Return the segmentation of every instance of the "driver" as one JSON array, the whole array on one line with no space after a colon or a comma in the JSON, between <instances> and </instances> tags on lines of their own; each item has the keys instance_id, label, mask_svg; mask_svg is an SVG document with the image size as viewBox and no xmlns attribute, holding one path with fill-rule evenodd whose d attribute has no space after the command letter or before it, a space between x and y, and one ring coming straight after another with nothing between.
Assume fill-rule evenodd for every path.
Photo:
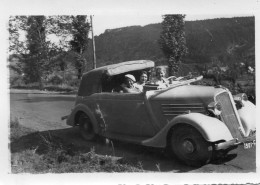
<instances>
[{"instance_id":1,"label":"driver","mask_svg":"<svg viewBox=\"0 0 260 185\"><path fill-rule=\"evenodd\" d=\"M125 77L124 83L121 86L122 91L121 89L121 91L125 93L138 93L142 92L134 85L134 81L135 83L136 81L134 76L130 74L126 74Z\"/></svg>"}]
</instances>

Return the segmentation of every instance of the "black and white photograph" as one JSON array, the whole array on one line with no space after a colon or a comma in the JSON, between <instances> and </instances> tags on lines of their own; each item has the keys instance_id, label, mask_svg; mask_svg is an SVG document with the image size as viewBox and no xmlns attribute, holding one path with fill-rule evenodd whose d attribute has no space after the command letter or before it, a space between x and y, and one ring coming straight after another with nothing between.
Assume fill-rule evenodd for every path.
<instances>
[{"instance_id":1,"label":"black and white photograph","mask_svg":"<svg viewBox=\"0 0 260 185\"><path fill-rule=\"evenodd\" d=\"M258 121L256 104L257 96L257 65L259 46L259 1L209 1L201 0L196 3L191 1L116 1L81 1L77 2L39 1L24 0L15 4L5 1L1 21L2 60L1 94L4 106L1 111L5 118L1 128L3 132L1 145L4 150L1 184L123 184L137 184L141 185L154 184L235 184L255 184L260 183L256 125Z\"/></svg>"}]
</instances>

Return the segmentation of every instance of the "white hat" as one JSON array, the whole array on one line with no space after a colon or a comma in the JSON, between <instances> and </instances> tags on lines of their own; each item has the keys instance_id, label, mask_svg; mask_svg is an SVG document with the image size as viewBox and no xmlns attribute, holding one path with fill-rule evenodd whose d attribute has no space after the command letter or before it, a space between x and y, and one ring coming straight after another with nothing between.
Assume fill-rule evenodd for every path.
<instances>
[{"instance_id":1,"label":"white hat","mask_svg":"<svg viewBox=\"0 0 260 185\"><path fill-rule=\"evenodd\" d=\"M125 77L130 79L134 81L135 83L136 81L136 80L134 76L130 74L126 74Z\"/></svg>"}]
</instances>

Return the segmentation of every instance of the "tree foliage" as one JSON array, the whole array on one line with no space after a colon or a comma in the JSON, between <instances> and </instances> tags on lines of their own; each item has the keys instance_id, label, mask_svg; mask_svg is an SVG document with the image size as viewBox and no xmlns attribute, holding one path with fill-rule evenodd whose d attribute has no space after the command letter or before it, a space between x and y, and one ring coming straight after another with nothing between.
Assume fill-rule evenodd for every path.
<instances>
[{"instance_id":1,"label":"tree foliage","mask_svg":"<svg viewBox=\"0 0 260 185\"><path fill-rule=\"evenodd\" d=\"M160 40L161 48L167 59L169 64L170 74L175 75L178 73L179 69L179 65L183 56L187 55L187 50L186 43L184 27L184 21L185 15L177 14L175 15L163 15L162 30L160 37Z\"/></svg>"},{"instance_id":2,"label":"tree foliage","mask_svg":"<svg viewBox=\"0 0 260 185\"><path fill-rule=\"evenodd\" d=\"M84 56L84 52L85 52L88 46L88 37L90 26L88 22L87 21L87 16L82 15L78 15L76 16L72 16L72 28L71 26L72 39L70 42L71 48L75 53L76 60L75 61L75 67L78 71L78 79L80 79L84 70L86 66L86 57Z\"/></svg>"},{"instance_id":3,"label":"tree foliage","mask_svg":"<svg viewBox=\"0 0 260 185\"><path fill-rule=\"evenodd\" d=\"M24 63L24 67L25 77L27 81L32 82L39 82L39 85L42 86L42 82L45 75L49 73L51 70L51 55L54 53L51 48L51 44L50 41L47 41L46 36L47 29L46 28L46 17L44 16L29 16L27 19L26 25L27 31L26 37L27 43L26 41L26 46L28 53L24 54L23 53Z\"/></svg>"},{"instance_id":4,"label":"tree foliage","mask_svg":"<svg viewBox=\"0 0 260 185\"><path fill-rule=\"evenodd\" d=\"M17 54L26 53L26 47L25 42L21 40L21 34L25 32L27 28L26 29L27 17L25 16L10 16L9 19L9 25L8 29L9 33L9 52L14 52L12 53Z\"/></svg>"},{"instance_id":5,"label":"tree foliage","mask_svg":"<svg viewBox=\"0 0 260 185\"><path fill-rule=\"evenodd\" d=\"M76 57L74 64L75 68L81 72L86 62L83 53L87 49L87 45L89 26L88 22L86 22L86 16L13 16L9 18L9 49L10 53L19 55L23 68L24 77L27 82L37 82L41 85L43 80L47 78L47 76L55 70L60 70L64 72L67 67L66 60L62 60L66 55L67 51L71 50L74 51Z\"/></svg>"}]
</instances>

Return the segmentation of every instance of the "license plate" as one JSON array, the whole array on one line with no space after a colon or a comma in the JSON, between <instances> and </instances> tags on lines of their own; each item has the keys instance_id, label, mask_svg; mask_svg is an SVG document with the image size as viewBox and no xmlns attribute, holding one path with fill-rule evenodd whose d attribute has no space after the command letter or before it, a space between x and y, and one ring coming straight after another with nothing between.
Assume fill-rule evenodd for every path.
<instances>
[{"instance_id":1,"label":"license plate","mask_svg":"<svg viewBox=\"0 0 260 185\"><path fill-rule=\"evenodd\" d=\"M252 148L256 146L256 140L254 140L250 142L245 142L244 145L244 149L248 149Z\"/></svg>"}]
</instances>

